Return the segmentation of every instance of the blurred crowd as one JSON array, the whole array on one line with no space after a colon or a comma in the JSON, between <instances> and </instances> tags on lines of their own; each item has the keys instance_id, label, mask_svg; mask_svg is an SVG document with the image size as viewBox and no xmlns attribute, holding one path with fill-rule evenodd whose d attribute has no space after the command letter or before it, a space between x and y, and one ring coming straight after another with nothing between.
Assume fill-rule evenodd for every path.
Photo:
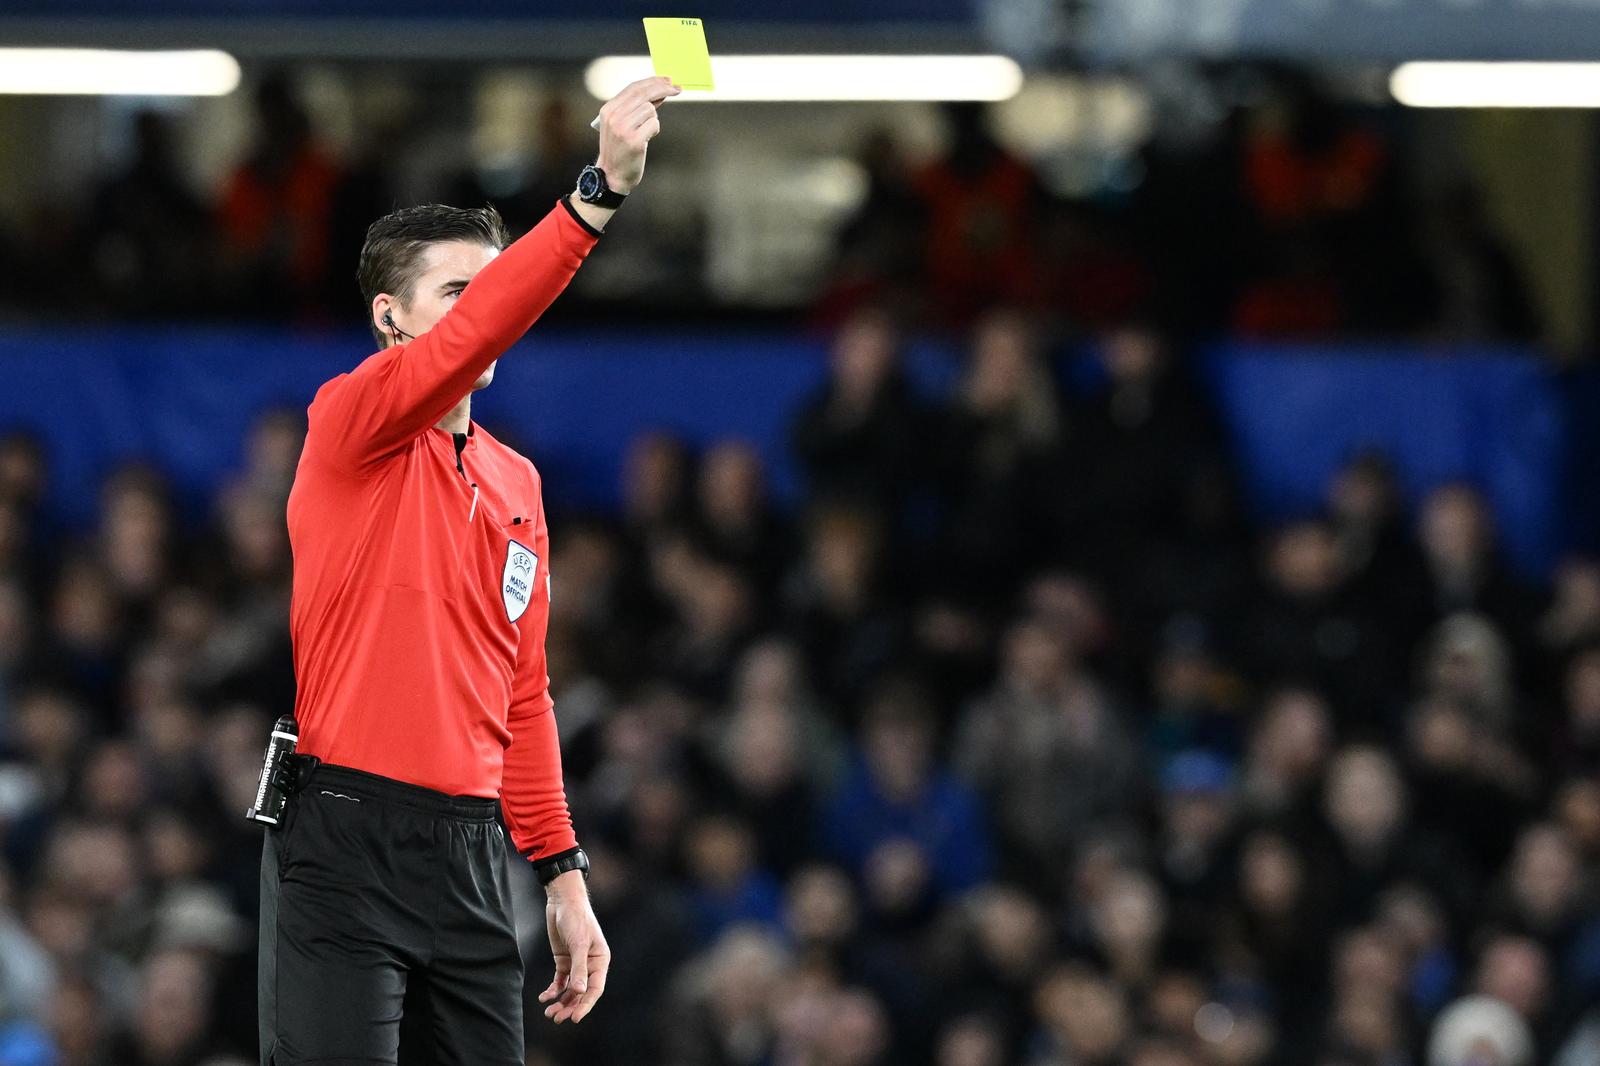
<instances>
[{"instance_id":1,"label":"blurred crowd","mask_svg":"<svg viewBox=\"0 0 1600 1066\"><path fill-rule=\"evenodd\" d=\"M574 817L594 865L590 892L617 956L604 1003L583 1026L552 1027L529 1010L530 1063L557 1066L1580 1066L1600 1060L1600 564L1577 557L1530 584L1501 562L1491 513L1472 486L1447 483L1408 507L1382 454L1353 454L1328 487L1325 508L1278 528L1260 529L1241 510L1223 434L1181 356L1153 328L1120 328L1101 340L1096 385L1063 389L1035 318L990 312L973 329L961 377L946 396L917 392L902 371L894 316L863 309L837 330L826 384L794 415L791 443L808 481L802 506L779 509L754 450L734 439L698 451L665 433L640 436L628 455L619 514L573 514L551 488L554 600L548 647ZM294 698L286 622L290 561L282 511L305 428L297 413L269 413L202 528L181 523L161 471L129 466L107 478L94 530L57 530L41 506L52 458L22 435L0 440L0 1066L233 1066L253 1060L257 829L245 823L268 726ZM550 970L535 884L521 876L525 955L536 992Z\"/></svg>"},{"instance_id":2,"label":"blurred crowd","mask_svg":"<svg viewBox=\"0 0 1600 1066\"><path fill-rule=\"evenodd\" d=\"M943 150L914 160L894 131L872 133L856 153L865 198L842 223L808 312L830 326L864 306L890 306L927 328L968 329L984 309L999 304L1028 308L1060 331L1089 335L1153 317L1185 335L1307 339L1369 336L1451 342L1532 341L1542 332L1522 272L1473 186L1461 178L1426 188L1406 162L1404 131L1392 115L1338 103L1301 72L1273 69L1254 75L1255 89L1211 118L1157 131L1129 157L1086 162L1104 174L1065 189L1048 158L1030 163L995 139L993 112L975 103L943 108ZM360 148L336 152L318 131L289 77L273 74L255 86L250 139L217 188L199 189L180 161L175 118L152 110L135 117L125 164L95 180L81 198L57 188L9 230L0 223L0 273L30 278L29 286L0 292L0 310L37 316L343 323L358 300L352 269L368 223L399 203L428 198L465 206L494 201L516 234L533 226L567 190L593 148L582 118L555 95L530 119L529 150L514 159L465 164L472 127L446 105L364 131ZM706 265L711 227L684 220L625 234L636 269L608 287L626 286L628 314L729 316L738 310L712 288ZM619 295L578 288L561 311L601 312ZM655 169L683 167L665 141L653 156ZM706 203L675 210L686 219L712 211Z\"/></svg>"},{"instance_id":3,"label":"blurred crowd","mask_svg":"<svg viewBox=\"0 0 1600 1066\"><path fill-rule=\"evenodd\" d=\"M9 229L0 224L0 271L38 278L37 284L0 295L0 308L36 316L153 320L228 319L314 325L346 322L360 302L354 268L369 223L400 205L405 168L397 164L392 146L416 132L384 124L358 152L340 153L319 133L292 77L277 72L262 79L252 92L249 136L238 159L215 188L199 188L181 159L179 119L152 109L133 116L125 164L96 178L81 199L53 190ZM466 146L452 147L454 163L437 174L424 198L465 205L495 202L517 235L532 227L574 183L587 159L574 141L589 131L556 100L540 115L538 160L514 175L486 182L477 169L460 165Z\"/></svg>"},{"instance_id":4,"label":"blurred crowd","mask_svg":"<svg viewBox=\"0 0 1600 1066\"><path fill-rule=\"evenodd\" d=\"M1104 174L1087 195L1051 195L1041 174L995 139L987 110L976 104L946 106L947 149L925 165L909 164L888 131L871 138L859 158L870 180L866 201L841 233L839 262L820 304L824 311L866 302L899 306L923 321L965 327L994 303L1034 308L1062 329L1094 333L1158 314L1166 325L1187 335L1319 339L1361 336L1473 342L1535 339L1541 331L1524 278L1477 190L1460 179L1425 189L1405 159L1404 136L1384 127L1382 114L1341 105L1301 71L1267 66L1246 79L1254 87L1244 101L1203 122L1191 116L1178 135L1158 128L1135 159L1097 161Z\"/></svg>"}]
</instances>

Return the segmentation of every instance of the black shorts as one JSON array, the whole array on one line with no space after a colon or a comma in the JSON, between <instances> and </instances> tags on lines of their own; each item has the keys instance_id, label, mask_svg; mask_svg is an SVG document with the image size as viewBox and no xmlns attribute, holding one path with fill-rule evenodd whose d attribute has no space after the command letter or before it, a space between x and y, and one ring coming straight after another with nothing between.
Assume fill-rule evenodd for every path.
<instances>
[{"instance_id":1,"label":"black shorts","mask_svg":"<svg viewBox=\"0 0 1600 1066\"><path fill-rule=\"evenodd\" d=\"M258 999L262 1066L395 1063L412 1066L438 1062L476 1066L524 1066L523 967L514 931L504 835L493 798L456 797L340 766L319 765L289 800L281 826L267 832L262 865Z\"/></svg>"}]
</instances>

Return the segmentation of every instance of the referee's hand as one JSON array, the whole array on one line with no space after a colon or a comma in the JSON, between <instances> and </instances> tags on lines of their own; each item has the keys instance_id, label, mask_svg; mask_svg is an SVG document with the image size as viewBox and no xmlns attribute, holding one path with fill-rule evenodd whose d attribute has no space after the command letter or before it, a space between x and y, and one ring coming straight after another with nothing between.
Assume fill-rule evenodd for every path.
<instances>
[{"instance_id":1,"label":"referee's hand","mask_svg":"<svg viewBox=\"0 0 1600 1066\"><path fill-rule=\"evenodd\" d=\"M539 997L539 1002L545 1004L544 1015L558 1024L568 1020L581 1023L604 992L611 953L591 906L581 871L569 871L554 878L547 887L546 920L555 966L554 980Z\"/></svg>"},{"instance_id":2,"label":"referee's hand","mask_svg":"<svg viewBox=\"0 0 1600 1066\"><path fill-rule=\"evenodd\" d=\"M648 143L661 131L658 109L666 98L680 94L682 90L665 77L651 77L631 83L599 109L599 149L598 165L606 174L607 183L614 191L627 194L638 184L643 174Z\"/></svg>"}]
</instances>

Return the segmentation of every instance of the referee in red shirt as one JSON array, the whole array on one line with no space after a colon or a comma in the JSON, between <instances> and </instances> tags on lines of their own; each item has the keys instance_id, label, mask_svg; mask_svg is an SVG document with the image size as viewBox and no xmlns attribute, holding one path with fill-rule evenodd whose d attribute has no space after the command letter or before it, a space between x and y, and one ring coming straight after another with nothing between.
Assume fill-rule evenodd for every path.
<instances>
[{"instance_id":1,"label":"referee in red shirt","mask_svg":"<svg viewBox=\"0 0 1600 1066\"><path fill-rule=\"evenodd\" d=\"M309 408L309 430L287 510L295 567L291 611L300 735L292 793L279 827L269 832L263 858L259 998L262 1066L446 1063L467 1066L524 1066L523 967L514 933L501 813L515 849L533 863L547 892L546 915L556 974L539 999L555 1022L583 1020L603 993L611 954L587 898L587 864L568 815L544 649L550 585L546 520L536 468L470 420L470 395L491 383L496 361L563 291L624 197L643 176L647 143L660 132L658 105L679 91L665 78L631 84L601 109L598 161L533 231L511 244L494 209L408 208L379 219L368 231L358 272L381 351L321 387Z\"/></svg>"}]
</instances>

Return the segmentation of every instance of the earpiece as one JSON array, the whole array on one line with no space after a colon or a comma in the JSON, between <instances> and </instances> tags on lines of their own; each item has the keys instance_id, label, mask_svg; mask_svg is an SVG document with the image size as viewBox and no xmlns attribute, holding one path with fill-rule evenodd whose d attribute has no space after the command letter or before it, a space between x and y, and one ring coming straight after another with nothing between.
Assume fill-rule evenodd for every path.
<instances>
[{"instance_id":1,"label":"earpiece","mask_svg":"<svg viewBox=\"0 0 1600 1066\"><path fill-rule=\"evenodd\" d=\"M400 329L394 322L391 312L386 311L381 320L384 325L389 329L396 343L399 343L401 338L415 339L414 335L408 333Z\"/></svg>"}]
</instances>

